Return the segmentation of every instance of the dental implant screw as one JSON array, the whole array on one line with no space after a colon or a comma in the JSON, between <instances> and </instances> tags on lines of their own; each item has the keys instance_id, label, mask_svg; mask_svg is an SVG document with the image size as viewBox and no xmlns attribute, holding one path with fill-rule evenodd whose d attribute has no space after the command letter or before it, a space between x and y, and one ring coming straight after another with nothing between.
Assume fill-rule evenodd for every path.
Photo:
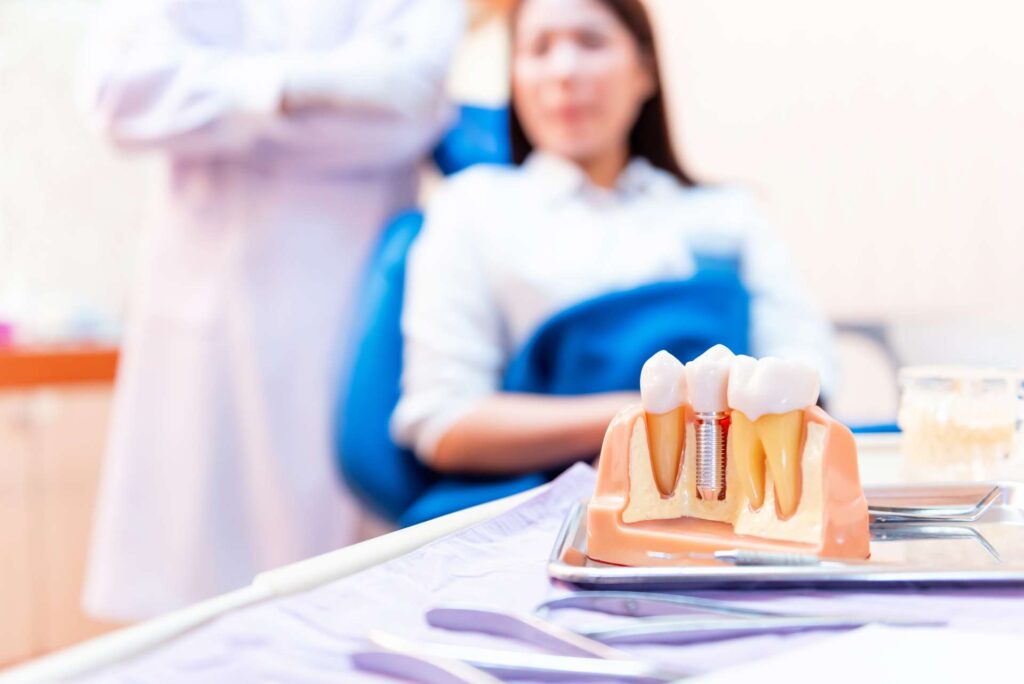
<instances>
[{"instance_id":1,"label":"dental implant screw","mask_svg":"<svg viewBox=\"0 0 1024 684\"><path fill-rule=\"evenodd\" d=\"M725 412L696 412L695 417L695 446L696 490L699 497L703 500L724 500L726 480L726 452L729 422L729 414Z\"/></svg>"}]
</instances>

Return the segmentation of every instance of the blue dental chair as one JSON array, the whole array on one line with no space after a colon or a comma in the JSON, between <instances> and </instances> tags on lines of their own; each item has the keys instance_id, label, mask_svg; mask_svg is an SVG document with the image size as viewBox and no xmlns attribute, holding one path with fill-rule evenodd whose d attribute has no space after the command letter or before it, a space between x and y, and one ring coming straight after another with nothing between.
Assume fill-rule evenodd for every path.
<instances>
[{"instance_id":1,"label":"blue dental chair","mask_svg":"<svg viewBox=\"0 0 1024 684\"><path fill-rule=\"evenodd\" d=\"M388 422L399 397L402 360L401 313L404 288L406 256L421 227L422 215L415 211L402 214L387 226L372 256L359 300L360 306L352 332L352 366L347 385L342 388L335 424L338 465L351 490L372 510L389 520L405 526L532 488L552 478L555 472L495 477L451 475L432 472L409 451L391 442ZM641 366L651 354L664 347L685 362L719 342L741 354L748 349L749 296L740 282L736 259L698 255L696 274L687 280L651 284L626 291L609 293L575 305L555 315L540 328L506 367L502 387L507 391L570 394L636 389ZM444 140L434 157L442 171L449 174L477 162L509 163L505 111L463 108L460 122Z\"/></svg>"}]
</instances>

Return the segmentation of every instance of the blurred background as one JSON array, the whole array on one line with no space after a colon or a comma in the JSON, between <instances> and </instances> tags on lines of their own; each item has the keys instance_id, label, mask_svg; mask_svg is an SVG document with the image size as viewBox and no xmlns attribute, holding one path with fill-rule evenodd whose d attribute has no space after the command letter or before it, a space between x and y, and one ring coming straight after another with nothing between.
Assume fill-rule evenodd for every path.
<instances>
[{"instance_id":1,"label":"blurred background","mask_svg":"<svg viewBox=\"0 0 1024 684\"><path fill-rule=\"evenodd\" d=\"M796 266L840 331L841 386L831 409L839 418L852 423L894 422L897 398L895 368L904 364L960 362L1012 367L1024 366L1021 259L1024 248L1024 135L1024 44L1020 38L1024 6L993 0L967 4L918 0L823 3L810 0L648 0L657 23L675 134L689 167L702 179L745 182L757 190L796 257ZM63 646L109 628L82 615L77 608L95 486L108 421L114 364L138 239L159 165L147 157L123 157L88 129L75 103L76 68L84 32L98 4L92 0L0 0L0 348L0 483L0 666ZM507 35L501 21L479 25L463 42L448 87L459 102L498 105L507 97Z\"/></svg>"}]
</instances>

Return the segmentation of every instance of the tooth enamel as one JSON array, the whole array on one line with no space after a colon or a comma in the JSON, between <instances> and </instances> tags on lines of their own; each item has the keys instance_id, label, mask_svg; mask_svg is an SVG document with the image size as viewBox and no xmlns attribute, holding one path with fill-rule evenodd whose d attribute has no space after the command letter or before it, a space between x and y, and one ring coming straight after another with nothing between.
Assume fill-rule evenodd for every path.
<instances>
[{"instance_id":1,"label":"tooth enamel","mask_svg":"<svg viewBox=\"0 0 1024 684\"><path fill-rule=\"evenodd\" d=\"M702 413L722 412L728 409L727 391L729 375L735 356L726 346L718 344L686 365L686 373L691 402L695 411Z\"/></svg>"},{"instance_id":2,"label":"tooth enamel","mask_svg":"<svg viewBox=\"0 0 1024 684\"><path fill-rule=\"evenodd\" d=\"M660 414L675 410L687 401L687 387L683 364L671 354L663 350L653 355L643 366L640 378L641 402L648 413Z\"/></svg>"},{"instance_id":3,"label":"tooth enamel","mask_svg":"<svg viewBox=\"0 0 1024 684\"><path fill-rule=\"evenodd\" d=\"M757 447L751 442L758 441L766 457L767 467L772 476L779 512L784 519L791 516L796 510L800 497L800 446L803 428L803 410L817 402L820 384L819 375L813 368L802 362L768 357L758 360L747 357L738 357L731 373L728 392L729 404L733 410L733 454L739 461L738 465L751 467L757 459ZM735 427L744 420L753 422L754 430ZM753 473L742 479L756 482L757 473Z\"/></svg>"},{"instance_id":4,"label":"tooth enamel","mask_svg":"<svg viewBox=\"0 0 1024 684\"><path fill-rule=\"evenodd\" d=\"M687 399L687 383L683 364L666 350L658 352L644 364L640 377L641 398L645 411L652 468L658 488L665 495L669 495L674 488L684 443L685 419L682 407Z\"/></svg>"},{"instance_id":5,"label":"tooth enamel","mask_svg":"<svg viewBox=\"0 0 1024 684\"><path fill-rule=\"evenodd\" d=\"M820 389L820 377L815 369L802 361L767 357L758 360L747 356L738 356L735 361L730 378L728 394L728 404L730 408L741 411L754 422L764 414L782 414L812 406L817 400Z\"/></svg>"}]
</instances>

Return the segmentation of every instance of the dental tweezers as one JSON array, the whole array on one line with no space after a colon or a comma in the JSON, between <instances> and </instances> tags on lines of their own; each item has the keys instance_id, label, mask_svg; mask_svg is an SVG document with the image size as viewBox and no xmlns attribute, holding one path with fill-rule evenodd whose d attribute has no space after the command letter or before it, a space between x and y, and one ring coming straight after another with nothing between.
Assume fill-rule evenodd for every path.
<instances>
[{"instance_id":1,"label":"dental tweezers","mask_svg":"<svg viewBox=\"0 0 1024 684\"><path fill-rule=\"evenodd\" d=\"M869 503L869 514L872 518L872 522L939 522L950 523L978 521L1001 497L1002 488L997 484L975 502L962 505L888 506Z\"/></svg>"},{"instance_id":2,"label":"dental tweezers","mask_svg":"<svg viewBox=\"0 0 1024 684\"><path fill-rule=\"evenodd\" d=\"M595 591L575 593L545 602L536 609L538 613L546 614L554 610L575 609L638 618L628 623L582 627L577 631L586 637L606 643L652 643L656 642L685 643L742 637L765 632L787 632L817 629L848 629L875 623L897 626L937 626L945 623L876 616L842 615L838 616L793 614L743 607L719 600L652 592Z\"/></svg>"}]
</instances>

